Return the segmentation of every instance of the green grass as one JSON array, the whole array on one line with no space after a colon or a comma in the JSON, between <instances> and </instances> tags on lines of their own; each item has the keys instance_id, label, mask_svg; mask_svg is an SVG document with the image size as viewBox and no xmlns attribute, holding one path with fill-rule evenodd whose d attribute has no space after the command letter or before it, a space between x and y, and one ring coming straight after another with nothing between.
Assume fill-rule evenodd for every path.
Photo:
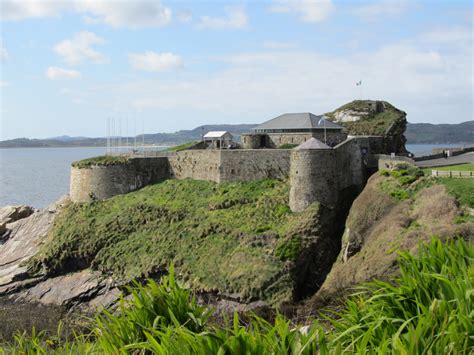
<instances>
[{"instance_id":1,"label":"green grass","mask_svg":"<svg viewBox=\"0 0 474 355\"><path fill-rule=\"evenodd\" d=\"M428 169L431 171L432 170L451 171L474 171L474 164L467 163L465 164L456 165L437 167Z\"/></svg>"},{"instance_id":2,"label":"green grass","mask_svg":"<svg viewBox=\"0 0 474 355\"><path fill-rule=\"evenodd\" d=\"M472 352L474 345L474 324L472 320L474 309L474 247L463 240L451 241L445 244L434 238L429 244L420 246L417 257L403 252L399 259L400 276L388 282L376 280L360 287L336 310L327 310L322 313L326 323L313 322L304 330L278 315L272 324L254 315L244 323L235 312L232 322L221 326L207 324L209 311L197 304L190 292L175 282L172 267L170 276L159 285L151 282L146 286L137 286L131 290L132 296L129 300L121 302L119 314L103 312L92 321L90 335L78 335L74 340L63 341L58 330L58 336L48 337L45 333L18 334L12 343L3 345L3 353L24 354L146 354L321 354L466 354Z\"/></svg>"},{"instance_id":3,"label":"green grass","mask_svg":"<svg viewBox=\"0 0 474 355\"><path fill-rule=\"evenodd\" d=\"M126 195L117 196L108 200L82 204L71 204L59 215L46 242L32 262L38 271L42 267L50 276L87 268L92 268L123 282L164 270L170 262L175 264L181 280L196 289L213 290L240 295L243 301L259 299L274 303L292 299L294 285L293 270L285 264L285 260L294 260L311 245L312 236L302 237L301 230L318 223L318 209L317 205L300 214L292 214L288 207L289 187L287 181L265 180L241 183L216 183L186 179L188 180L169 180Z\"/></svg>"},{"instance_id":4,"label":"green grass","mask_svg":"<svg viewBox=\"0 0 474 355\"><path fill-rule=\"evenodd\" d=\"M129 157L125 156L99 156L77 161L73 162L71 166L78 168L88 168L92 166L107 166L125 164L129 161Z\"/></svg>"},{"instance_id":5,"label":"green grass","mask_svg":"<svg viewBox=\"0 0 474 355\"><path fill-rule=\"evenodd\" d=\"M197 141L191 141L193 142L189 142L174 146L167 149L167 151L175 152L187 149L198 143Z\"/></svg>"},{"instance_id":6,"label":"green grass","mask_svg":"<svg viewBox=\"0 0 474 355\"><path fill-rule=\"evenodd\" d=\"M470 179L454 178L436 178L436 181L442 184L447 188L448 192L458 200L461 205L471 207L469 208L474 208L474 179Z\"/></svg>"}]
</instances>

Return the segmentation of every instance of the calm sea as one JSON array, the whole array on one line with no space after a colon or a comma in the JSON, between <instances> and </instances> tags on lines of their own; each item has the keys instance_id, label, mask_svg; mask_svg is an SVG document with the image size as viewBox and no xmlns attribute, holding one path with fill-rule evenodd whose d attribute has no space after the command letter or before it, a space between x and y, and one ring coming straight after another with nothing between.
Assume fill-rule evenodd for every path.
<instances>
[{"instance_id":1,"label":"calm sea","mask_svg":"<svg viewBox=\"0 0 474 355\"><path fill-rule=\"evenodd\" d=\"M34 148L0 149L0 207L7 205L27 204L38 208L42 208L53 202L69 190L69 183L70 165L72 161L105 154L105 148ZM407 145L407 149L418 156L430 154L432 148L456 146L457 145Z\"/></svg>"}]
</instances>

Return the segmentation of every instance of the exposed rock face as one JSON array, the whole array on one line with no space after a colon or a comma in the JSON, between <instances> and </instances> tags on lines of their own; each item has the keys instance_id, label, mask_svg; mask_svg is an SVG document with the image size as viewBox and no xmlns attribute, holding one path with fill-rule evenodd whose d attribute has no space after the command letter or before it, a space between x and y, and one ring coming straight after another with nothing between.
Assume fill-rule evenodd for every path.
<instances>
[{"instance_id":1,"label":"exposed rock face","mask_svg":"<svg viewBox=\"0 0 474 355\"><path fill-rule=\"evenodd\" d=\"M46 236L51 226L58 208L66 201L61 200L46 209L32 213L32 209L24 206L18 208L14 208L14 213L10 207L2 209L4 213L5 218L10 220L14 217L24 216L30 214L28 217L19 219L15 222L5 224L6 232L4 233L3 242L0 246L0 295L13 292L35 281L33 280L25 280L27 269L22 263L37 253L40 244Z\"/></svg>"},{"instance_id":2,"label":"exposed rock face","mask_svg":"<svg viewBox=\"0 0 474 355\"><path fill-rule=\"evenodd\" d=\"M8 231L6 225L14 222L23 218L30 216L34 211L32 207L24 205L17 206L7 206L0 209L0 243L4 238L1 237Z\"/></svg>"},{"instance_id":3,"label":"exposed rock face","mask_svg":"<svg viewBox=\"0 0 474 355\"><path fill-rule=\"evenodd\" d=\"M385 137L385 149L387 154L394 152L400 154L404 154L408 153L405 147L406 139L404 135L407 123L406 117L406 113L396 108L387 102L383 101L361 100L356 100L342 106L334 111L326 114L330 119L341 124L346 127L349 135L377 135Z\"/></svg>"},{"instance_id":4,"label":"exposed rock face","mask_svg":"<svg viewBox=\"0 0 474 355\"><path fill-rule=\"evenodd\" d=\"M35 211L30 207L24 206L7 207L0 209L0 221L6 221L3 242L0 246L0 296L9 296L10 300L17 302L27 302L63 306L70 308L77 307L94 309L109 305L120 296L120 291L112 281L99 273L86 270L51 278L41 275L30 276L26 262L39 251L40 246L45 240L59 211L69 202L69 198L65 196L59 200L43 210Z\"/></svg>"}]
</instances>

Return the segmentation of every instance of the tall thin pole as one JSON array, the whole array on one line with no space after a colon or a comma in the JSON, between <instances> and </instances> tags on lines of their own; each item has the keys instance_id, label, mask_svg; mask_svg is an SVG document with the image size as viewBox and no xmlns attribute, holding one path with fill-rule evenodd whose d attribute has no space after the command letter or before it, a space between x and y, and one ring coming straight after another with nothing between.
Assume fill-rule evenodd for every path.
<instances>
[{"instance_id":1,"label":"tall thin pole","mask_svg":"<svg viewBox=\"0 0 474 355\"><path fill-rule=\"evenodd\" d=\"M142 142L143 156L145 156L145 143L144 128L144 118L142 118Z\"/></svg>"},{"instance_id":2,"label":"tall thin pole","mask_svg":"<svg viewBox=\"0 0 474 355\"><path fill-rule=\"evenodd\" d=\"M136 152L137 148L137 131L136 116L134 119L134 149Z\"/></svg>"},{"instance_id":3,"label":"tall thin pole","mask_svg":"<svg viewBox=\"0 0 474 355\"><path fill-rule=\"evenodd\" d=\"M128 135L129 137L128 126L128 116L126 116L126 141L127 153L129 153L129 139Z\"/></svg>"}]
</instances>

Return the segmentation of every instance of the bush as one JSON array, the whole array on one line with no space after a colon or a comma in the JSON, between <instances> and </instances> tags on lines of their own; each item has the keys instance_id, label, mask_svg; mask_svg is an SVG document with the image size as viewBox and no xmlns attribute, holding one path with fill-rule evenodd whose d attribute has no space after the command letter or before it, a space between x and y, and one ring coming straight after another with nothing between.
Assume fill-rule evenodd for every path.
<instances>
[{"instance_id":1,"label":"bush","mask_svg":"<svg viewBox=\"0 0 474 355\"><path fill-rule=\"evenodd\" d=\"M398 179L401 185L408 185L412 183L417 180L417 177L409 175L405 175L407 176L400 176Z\"/></svg>"}]
</instances>

